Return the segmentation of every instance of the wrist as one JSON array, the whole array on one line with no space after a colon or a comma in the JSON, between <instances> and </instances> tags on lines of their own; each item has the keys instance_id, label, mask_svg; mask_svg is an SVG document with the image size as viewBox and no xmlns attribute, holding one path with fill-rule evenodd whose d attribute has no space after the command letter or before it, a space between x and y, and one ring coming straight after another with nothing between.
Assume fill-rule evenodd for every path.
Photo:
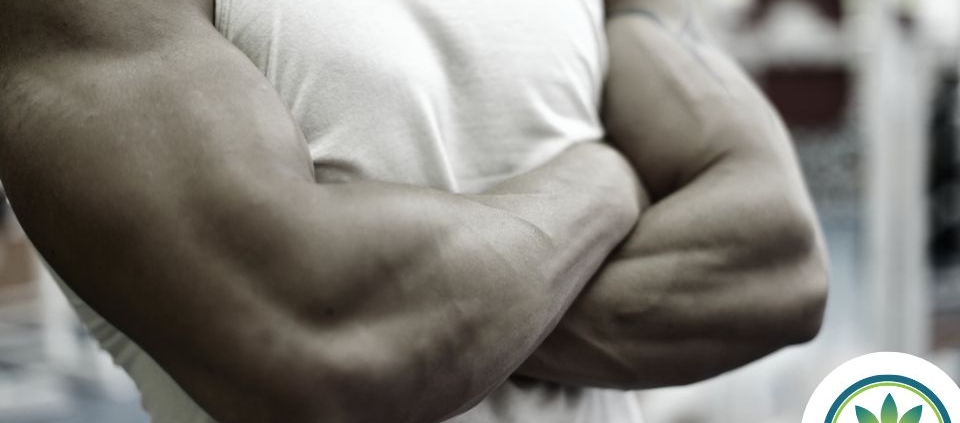
<instances>
[{"instance_id":1,"label":"wrist","mask_svg":"<svg viewBox=\"0 0 960 423\"><path fill-rule=\"evenodd\" d=\"M645 192L632 166L622 154L605 142L580 143L566 151L578 164L575 177L578 184L573 188L590 197L590 201L595 205L595 217L608 220L615 231L630 231L636 223L642 206L647 202Z\"/></svg>"}]
</instances>

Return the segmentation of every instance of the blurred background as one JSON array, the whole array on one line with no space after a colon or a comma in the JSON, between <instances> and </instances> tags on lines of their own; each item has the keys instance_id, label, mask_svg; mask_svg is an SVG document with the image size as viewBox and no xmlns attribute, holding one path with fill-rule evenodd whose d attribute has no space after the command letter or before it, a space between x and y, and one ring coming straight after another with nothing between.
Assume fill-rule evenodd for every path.
<instances>
[{"instance_id":1,"label":"blurred background","mask_svg":"<svg viewBox=\"0 0 960 423\"><path fill-rule=\"evenodd\" d=\"M753 364L711 380L689 386L639 392L648 423L798 422L812 389L836 366L861 354L877 351L900 351L923 356L960 380L960 106L958 100L958 67L960 63L960 0L695 0L708 35L742 63L768 95L788 123L823 225L832 263L831 294L823 331L814 342L782 351ZM139 397L131 381L95 346L40 263L9 209L2 207L0 217L0 423L143 423L149 420L139 406Z\"/></svg>"}]
</instances>

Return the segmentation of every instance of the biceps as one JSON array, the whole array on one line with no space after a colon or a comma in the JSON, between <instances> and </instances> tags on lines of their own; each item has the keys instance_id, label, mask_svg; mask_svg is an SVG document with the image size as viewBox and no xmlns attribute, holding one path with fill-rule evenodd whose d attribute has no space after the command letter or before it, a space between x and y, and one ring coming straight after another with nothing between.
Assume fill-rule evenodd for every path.
<instances>
[{"instance_id":1,"label":"biceps","mask_svg":"<svg viewBox=\"0 0 960 423\"><path fill-rule=\"evenodd\" d=\"M203 22L176 35L157 33L153 36L166 39L140 51L110 48L82 49L65 48L56 54L0 60L0 170L0 176L25 229L41 253L82 298L142 346L191 388L201 385L193 379L218 380L205 374L210 363L228 362L219 368L241 369L232 377L265 378L263 389L269 391L269 379L256 365L263 334L270 332L294 332L273 307L253 294L241 263L252 257L249 243L242 257L215 246L227 234L242 240L244 234L235 227L232 232L219 228L243 207L265 209L267 186L313 186L312 169L299 130L258 70ZM243 346L226 355L217 349L218 343ZM192 353L191 360L170 359Z\"/></svg>"},{"instance_id":2,"label":"biceps","mask_svg":"<svg viewBox=\"0 0 960 423\"><path fill-rule=\"evenodd\" d=\"M655 197L659 199L683 186L717 162L731 155L766 155L777 160L790 157L782 150L788 146L787 138L774 112L742 71L722 53L711 47L673 32L653 18L630 15L608 21L607 29L611 52L611 63L605 102L605 119L614 142L629 156Z\"/></svg>"},{"instance_id":3,"label":"biceps","mask_svg":"<svg viewBox=\"0 0 960 423\"><path fill-rule=\"evenodd\" d=\"M0 102L5 113L0 117L0 166L15 205L26 210L24 223L40 233L64 220L55 216L65 210L73 210L71 227L58 228L67 234L93 227L132 224L182 210L188 201L203 200L208 192L234 189L237 180L282 179L311 180L309 161L298 130L262 76L248 61L211 30L200 36L174 40L142 52L65 50L59 54L16 63L2 72L6 84Z\"/></svg>"}]
</instances>

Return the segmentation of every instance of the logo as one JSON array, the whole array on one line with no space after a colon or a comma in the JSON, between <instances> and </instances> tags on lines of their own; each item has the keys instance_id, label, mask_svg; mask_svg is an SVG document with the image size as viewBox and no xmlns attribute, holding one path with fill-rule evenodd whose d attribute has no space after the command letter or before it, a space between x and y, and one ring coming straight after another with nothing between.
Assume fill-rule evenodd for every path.
<instances>
[{"instance_id":1,"label":"logo","mask_svg":"<svg viewBox=\"0 0 960 423\"><path fill-rule=\"evenodd\" d=\"M883 404L881 414L882 418L878 419L875 414L864 408L856 405L856 415L859 423L879 423L883 422L902 423L918 423L922 416L923 406L920 405L911 409L902 416L898 418L897 405L891 394L888 394ZM939 420L943 420L942 416L938 416Z\"/></svg>"},{"instance_id":2,"label":"logo","mask_svg":"<svg viewBox=\"0 0 960 423\"><path fill-rule=\"evenodd\" d=\"M859 357L842 365L828 375L815 391L804 413L802 423L945 423L960 422L960 387L945 373L934 365L918 357L900 353L875 353Z\"/></svg>"}]
</instances>

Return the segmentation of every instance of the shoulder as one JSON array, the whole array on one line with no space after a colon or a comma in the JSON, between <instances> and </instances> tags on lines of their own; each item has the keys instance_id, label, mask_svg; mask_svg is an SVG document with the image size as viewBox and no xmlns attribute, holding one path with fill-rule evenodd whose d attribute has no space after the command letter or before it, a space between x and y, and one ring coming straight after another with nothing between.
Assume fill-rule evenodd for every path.
<instances>
[{"instance_id":1,"label":"shoulder","mask_svg":"<svg viewBox=\"0 0 960 423\"><path fill-rule=\"evenodd\" d=\"M141 48L152 42L183 31L190 25L205 21L212 25L213 0L98 0L76 1L41 0L0 0L0 43L6 48L0 49L0 62L73 50L99 50L105 47L128 47Z\"/></svg>"}]
</instances>

